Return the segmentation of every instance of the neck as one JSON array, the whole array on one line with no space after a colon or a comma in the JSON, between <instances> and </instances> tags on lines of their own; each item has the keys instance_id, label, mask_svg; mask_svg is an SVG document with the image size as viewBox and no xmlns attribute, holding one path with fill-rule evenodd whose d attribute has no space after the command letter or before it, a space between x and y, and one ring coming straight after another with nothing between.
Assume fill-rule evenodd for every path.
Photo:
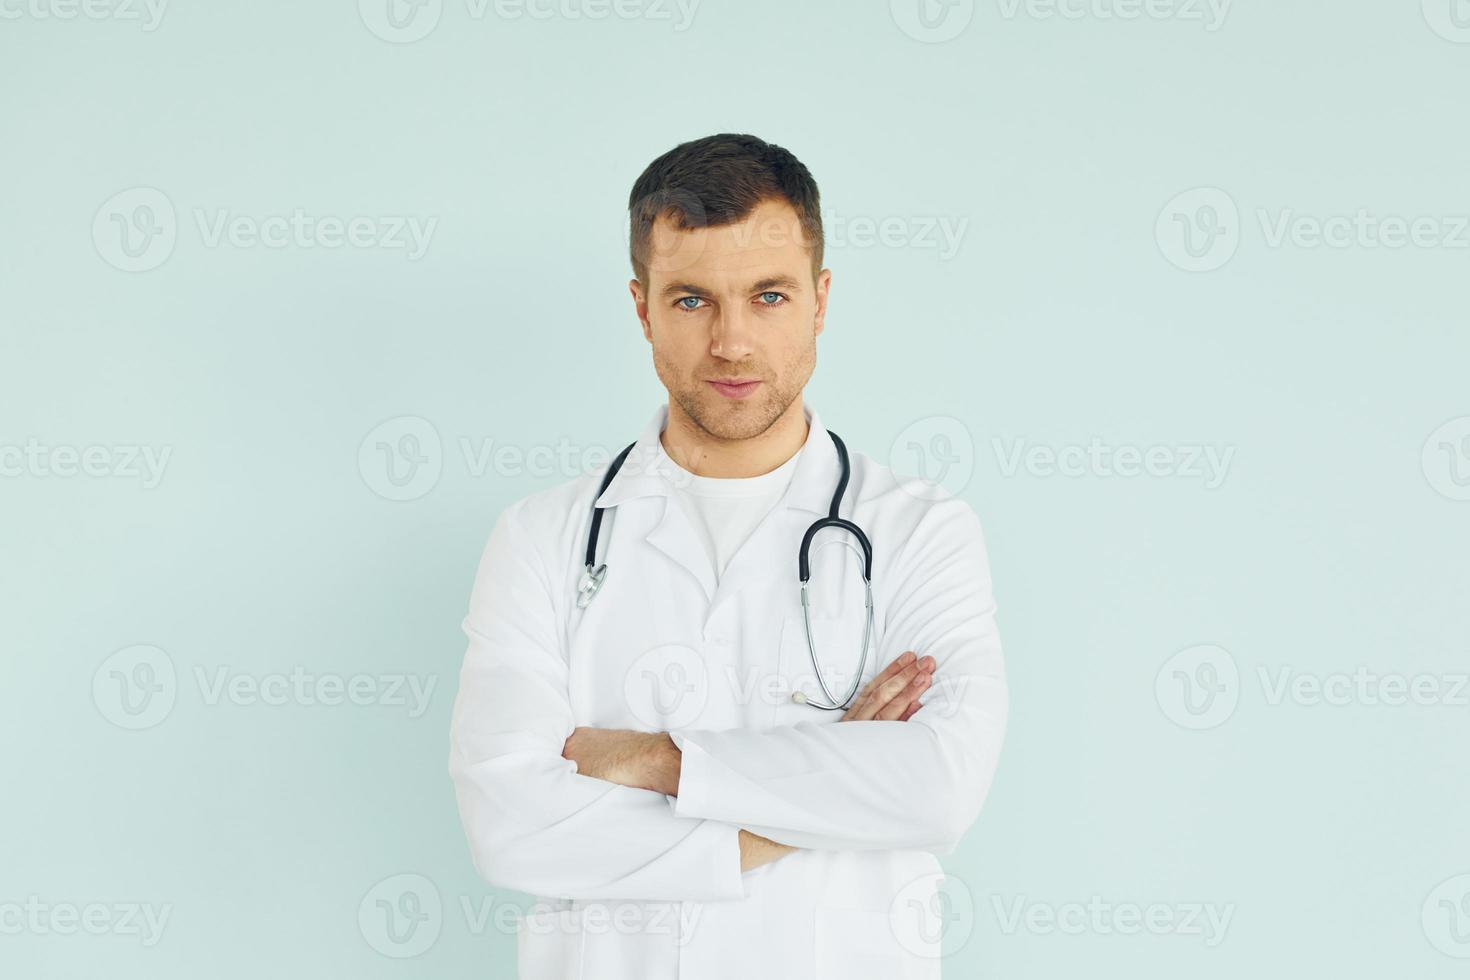
<instances>
[{"instance_id":1,"label":"neck","mask_svg":"<svg viewBox=\"0 0 1470 980\"><path fill-rule=\"evenodd\" d=\"M749 439L728 440L715 437L701 428L671 399L669 406L668 422L660 437L665 452L682 467L695 475L719 478L740 478L758 476L772 471L791 458L806 441L810 427L805 417L802 397L797 397L780 417L762 433Z\"/></svg>"}]
</instances>

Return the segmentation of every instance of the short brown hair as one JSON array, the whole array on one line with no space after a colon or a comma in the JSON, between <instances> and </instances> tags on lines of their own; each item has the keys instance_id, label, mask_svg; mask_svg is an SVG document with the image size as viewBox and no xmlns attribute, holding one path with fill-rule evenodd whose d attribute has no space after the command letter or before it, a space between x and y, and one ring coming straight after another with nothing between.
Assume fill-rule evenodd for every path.
<instances>
[{"instance_id":1,"label":"short brown hair","mask_svg":"<svg viewBox=\"0 0 1470 980\"><path fill-rule=\"evenodd\" d=\"M749 134L718 134L679 144L650 163L633 185L629 200L630 256L635 275L646 288L648 281L648 257L652 228L659 216L666 215L682 230L741 222L762 200L781 199L792 205L799 218L802 234L811 254L814 280L822 267L824 244L818 187L808 169L789 151Z\"/></svg>"}]
</instances>

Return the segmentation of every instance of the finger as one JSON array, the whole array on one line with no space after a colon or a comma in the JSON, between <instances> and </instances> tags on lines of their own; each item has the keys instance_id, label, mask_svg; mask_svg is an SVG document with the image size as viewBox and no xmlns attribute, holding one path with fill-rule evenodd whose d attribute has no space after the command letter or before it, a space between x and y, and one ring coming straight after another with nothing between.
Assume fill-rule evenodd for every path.
<instances>
[{"instance_id":1,"label":"finger","mask_svg":"<svg viewBox=\"0 0 1470 980\"><path fill-rule=\"evenodd\" d=\"M865 692L880 686L898 674L914 665L916 661L916 657L913 651L906 651L889 664L873 678L869 682L865 687Z\"/></svg>"},{"instance_id":2,"label":"finger","mask_svg":"<svg viewBox=\"0 0 1470 980\"><path fill-rule=\"evenodd\" d=\"M912 699L910 703L898 720L905 721L909 720L923 705L916 696ZM934 674L933 669L934 662L932 658L926 658L929 663L929 669L926 675L930 677L930 687L932 687ZM924 661L920 661L921 667L924 667Z\"/></svg>"},{"instance_id":3,"label":"finger","mask_svg":"<svg viewBox=\"0 0 1470 980\"><path fill-rule=\"evenodd\" d=\"M901 695L910 683L923 671L920 667L920 661L913 660L906 667L887 679L873 691L873 700L879 708Z\"/></svg>"},{"instance_id":4,"label":"finger","mask_svg":"<svg viewBox=\"0 0 1470 980\"><path fill-rule=\"evenodd\" d=\"M927 689L932 679L932 674L920 671L910 682L906 687L877 713L878 720L897 720L907 710L923 691Z\"/></svg>"},{"instance_id":5,"label":"finger","mask_svg":"<svg viewBox=\"0 0 1470 980\"><path fill-rule=\"evenodd\" d=\"M853 704L844 715L842 720L868 720L884 702L874 700L875 693L884 684L915 664L915 656L913 651L906 651L866 684Z\"/></svg>"},{"instance_id":6,"label":"finger","mask_svg":"<svg viewBox=\"0 0 1470 980\"><path fill-rule=\"evenodd\" d=\"M911 662L878 683L878 679L871 683L869 692L855 717L847 720L870 720L909 684L919 672L917 663Z\"/></svg>"}]
</instances>

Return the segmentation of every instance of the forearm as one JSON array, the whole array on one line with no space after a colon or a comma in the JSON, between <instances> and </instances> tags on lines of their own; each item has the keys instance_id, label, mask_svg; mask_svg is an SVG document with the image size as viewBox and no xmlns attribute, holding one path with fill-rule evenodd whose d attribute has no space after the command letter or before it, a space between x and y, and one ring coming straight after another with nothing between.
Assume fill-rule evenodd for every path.
<instances>
[{"instance_id":1,"label":"forearm","mask_svg":"<svg viewBox=\"0 0 1470 980\"><path fill-rule=\"evenodd\" d=\"M781 844L743 829L739 833L739 840L741 871L744 872L774 861L798 849L792 845Z\"/></svg>"},{"instance_id":2,"label":"forearm","mask_svg":"<svg viewBox=\"0 0 1470 980\"><path fill-rule=\"evenodd\" d=\"M1004 724L1003 687L992 692L997 705L988 709L971 705L953 719L925 718L934 708L922 709L909 721L871 721L835 724L807 723L763 731L741 730L676 732L672 736L682 748L678 792L671 809L680 816L721 820L785 844L824 850L919 849L948 854L975 817L991 782Z\"/></svg>"},{"instance_id":3,"label":"forearm","mask_svg":"<svg viewBox=\"0 0 1470 980\"><path fill-rule=\"evenodd\" d=\"M541 760L523 752L471 761L460 744L450 759L460 814L475 866L487 883L536 895L588 899L637 899L663 901L738 899L744 895L738 872L743 853L736 826L716 821L682 819L670 811L665 796L581 776L563 759Z\"/></svg>"},{"instance_id":4,"label":"forearm","mask_svg":"<svg viewBox=\"0 0 1470 980\"><path fill-rule=\"evenodd\" d=\"M636 790L646 790L671 796L677 793L681 769L682 753L667 733L650 733L621 729L588 728L577 728L564 749L565 756L575 762L580 773ZM739 867L742 872L767 864L797 849L740 828L738 832Z\"/></svg>"},{"instance_id":5,"label":"forearm","mask_svg":"<svg viewBox=\"0 0 1470 980\"><path fill-rule=\"evenodd\" d=\"M650 733L624 729L577 728L566 743L565 756L576 763L579 773L636 790L651 790L670 798L671 812L681 817L713 819L740 829L741 871L769 862L798 847L833 849L947 848L952 826L946 818L952 793L945 782L933 732L913 722L807 724L784 729L711 732ZM811 769L809 785L791 779ZM837 738L838 729L856 736Z\"/></svg>"}]
</instances>

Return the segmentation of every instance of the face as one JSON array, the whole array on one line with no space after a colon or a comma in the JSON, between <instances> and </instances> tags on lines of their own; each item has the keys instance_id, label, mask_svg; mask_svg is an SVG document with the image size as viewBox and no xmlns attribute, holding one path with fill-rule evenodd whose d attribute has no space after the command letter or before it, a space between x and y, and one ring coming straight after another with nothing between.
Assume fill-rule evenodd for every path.
<instances>
[{"instance_id":1,"label":"face","mask_svg":"<svg viewBox=\"0 0 1470 980\"><path fill-rule=\"evenodd\" d=\"M824 268L815 280L796 210L784 200L761 201L740 223L680 231L667 217L660 217L651 230L647 290L635 279L629 283L659 378L668 391L672 405L712 438L743 441L761 435L797 401L815 366L815 338L822 331L831 273Z\"/></svg>"}]
</instances>

